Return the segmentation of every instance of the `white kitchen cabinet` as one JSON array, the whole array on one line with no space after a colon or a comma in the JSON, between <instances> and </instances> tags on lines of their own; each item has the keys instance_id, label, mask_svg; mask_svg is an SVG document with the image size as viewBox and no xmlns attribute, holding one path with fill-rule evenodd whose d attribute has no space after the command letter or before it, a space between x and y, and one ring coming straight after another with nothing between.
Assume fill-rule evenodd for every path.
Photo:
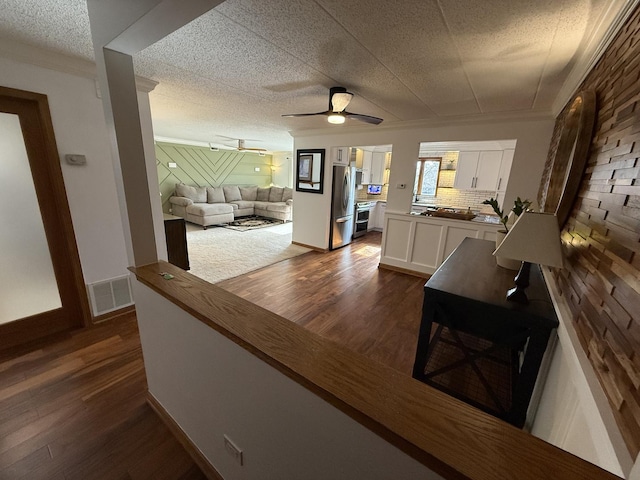
<instances>
[{"instance_id":1,"label":"white kitchen cabinet","mask_svg":"<svg viewBox=\"0 0 640 480\"><path fill-rule=\"evenodd\" d=\"M362 184L368 184L372 183L372 170L373 156L373 152L364 150L362 156Z\"/></svg>"},{"instance_id":2,"label":"white kitchen cabinet","mask_svg":"<svg viewBox=\"0 0 640 480\"><path fill-rule=\"evenodd\" d=\"M467 237L488 240L495 243L496 232L501 228L500 224L415 215L396 213L391 212L385 216L384 222L380 265L403 270L429 274L433 274L452 251Z\"/></svg>"},{"instance_id":3,"label":"white kitchen cabinet","mask_svg":"<svg viewBox=\"0 0 640 480\"><path fill-rule=\"evenodd\" d=\"M378 185L381 185L385 183L385 165L386 167L385 152L373 152L372 157L371 170L371 174L370 183Z\"/></svg>"},{"instance_id":4,"label":"white kitchen cabinet","mask_svg":"<svg viewBox=\"0 0 640 480\"><path fill-rule=\"evenodd\" d=\"M382 231L384 224L384 217L386 209L386 202L378 201L372 211L370 217L369 227L368 230Z\"/></svg>"},{"instance_id":5,"label":"white kitchen cabinet","mask_svg":"<svg viewBox=\"0 0 640 480\"><path fill-rule=\"evenodd\" d=\"M497 184L501 169L502 151L483 151L481 152L460 152L458 159L456 175L454 181L454 188L465 190L484 190L493 191L497 190Z\"/></svg>"},{"instance_id":6,"label":"white kitchen cabinet","mask_svg":"<svg viewBox=\"0 0 640 480\"><path fill-rule=\"evenodd\" d=\"M514 155L514 149L508 149L503 152L499 176L498 180L496 198L501 208L503 208L504 197L505 197L508 181L512 164Z\"/></svg>"},{"instance_id":7,"label":"white kitchen cabinet","mask_svg":"<svg viewBox=\"0 0 640 480\"><path fill-rule=\"evenodd\" d=\"M480 152L461 151L459 153L456 171L454 181L454 188L459 189L472 189L475 182L475 179Z\"/></svg>"},{"instance_id":8,"label":"white kitchen cabinet","mask_svg":"<svg viewBox=\"0 0 640 480\"><path fill-rule=\"evenodd\" d=\"M331 147L331 159L334 164L344 165L348 165L350 160L349 155L349 147Z\"/></svg>"}]
</instances>

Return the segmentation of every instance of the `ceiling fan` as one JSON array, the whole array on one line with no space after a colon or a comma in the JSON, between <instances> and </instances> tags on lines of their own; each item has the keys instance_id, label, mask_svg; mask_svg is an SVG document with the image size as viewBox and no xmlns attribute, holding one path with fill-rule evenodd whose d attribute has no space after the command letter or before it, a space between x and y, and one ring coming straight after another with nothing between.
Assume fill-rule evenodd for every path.
<instances>
[{"instance_id":1,"label":"ceiling fan","mask_svg":"<svg viewBox=\"0 0 640 480\"><path fill-rule=\"evenodd\" d=\"M320 115L324 115L328 117L328 123L341 124L345 122L346 118L355 119L371 124L377 125L381 123L383 119L376 117L348 112L345 110L354 95L348 91L343 87L330 87L329 106L329 110L323 112L313 113L291 114L281 115L284 117L298 117Z\"/></svg>"},{"instance_id":2,"label":"ceiling fan","mask_svg":"<svg viewBox=\"0 0 640 480\"><path fill-rule=\"evenodd\" d=\"M237 139L232 137L228 137L221 135L216 135L217 137L230 140L237 140L238 143L238 147L230 147L240 151L247 151L266 152L267 150L263 148L259 148L245 147L245 139ZM212 151L217 151L218 149L217 144L213 143L209 143L209 146ZM228 146L225 142L223 145Z\"/></svg>"},{"instance_id":3,"label":"ceiling fan","mask_svg":"<svg viewBox=\"0 0 640 480\"><path fill-rule=\"evenodd\" d=\"M267 151L266 149L262 148L257 148L245 147L245 140L239 139L238 141L238 145L237 150L240 151L252 151L263 152Z\"/></svg>"}]
</instances>

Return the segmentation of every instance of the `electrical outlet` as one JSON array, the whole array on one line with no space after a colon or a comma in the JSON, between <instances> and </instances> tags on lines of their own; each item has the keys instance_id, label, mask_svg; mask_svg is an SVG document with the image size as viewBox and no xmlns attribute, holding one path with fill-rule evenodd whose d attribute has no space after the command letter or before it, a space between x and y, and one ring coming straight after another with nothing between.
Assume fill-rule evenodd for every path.
<instances>
[{"instance_id":1,"label":"electrical outlet","mask_svg":"<svg viewBox=\"0 0 640 480\"><path fill-rule=\"evenodd\" d=\"M234 443L227 435L224 435L224 443L226 451L237 461L240 466L244 465L243 464L243 453L241 449L236 445Z\"/></svg>"},{"instance_id":2,"label":"electrical outlet","mask_svg":"<svg viewBox=\"0 0 640 480\"><path fill-rule=\"evenodd\" d=\"M399 189L404 189L406 188L406 184L402 183L399 183L395 186Z\"/></svg>"}]
</instances>

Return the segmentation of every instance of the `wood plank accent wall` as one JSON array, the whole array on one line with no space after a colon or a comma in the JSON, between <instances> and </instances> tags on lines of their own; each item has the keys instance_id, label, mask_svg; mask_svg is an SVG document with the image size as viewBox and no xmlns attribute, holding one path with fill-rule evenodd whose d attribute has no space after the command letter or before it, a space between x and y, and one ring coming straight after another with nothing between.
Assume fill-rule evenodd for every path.
<instances>
[{"instance_id":1,"label":"wood plank accent wall","mask_svg":"<svg viewBox=\"0 0 640 480\"><path fill-rule=\"evenodd\" d=\"M272 181L272 155L259 156L257 152L243 152L232 150L225 150L213 151L206 147L157 142L155 148L160 190L162 197L163 210L168 213L169 205L169 197L173 194L176 183L182 183L198 186L241 185L248 185L269 186ZM169 168L169 162L176 163L176 168ZM259 172L254 171L256 167L260 168Z\"/></svg>"},{"instance_id":2,"label":"wood plank accent wall","mask_svg":"<svg viewBox=\"0 0 640 480\"><path fill-rule=\"evenodd\" d=\"M555 272L562 294L572 313L574 326L607 396L630 453L635 457L640 449L640 159L640 8L636 10L578 90L595 89L597 97L597 117L587 165L571 215L564 228L562 235L566 258L565 268ZM549 172L552 167L563 120L567 107L558 118L540 190L540 199L545 198Z\"/></svg>"}]
</instances>

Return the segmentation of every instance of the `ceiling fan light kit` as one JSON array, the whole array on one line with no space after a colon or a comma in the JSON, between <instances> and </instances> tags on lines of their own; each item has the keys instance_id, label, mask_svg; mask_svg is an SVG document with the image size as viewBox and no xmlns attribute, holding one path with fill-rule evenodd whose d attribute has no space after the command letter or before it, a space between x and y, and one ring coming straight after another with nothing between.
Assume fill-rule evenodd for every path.
<instances>
[{"instance_id":1,"label":"ceiling fan light kit","mask_svg":"<svg viewBox=\"0 0 640 480\"><path fill-rule=\"evenodd\" d=\"M327 111L314 113L290 114L281 115L284 117L299 117L320 115L324 115L328 117L328 122L334 124L343 124L347 118L351 118L371 124L376 125L381 123L383 119L376 117L348 112L345 110L353 97L353 93L348 92L345 87L333 87L330 89L329 104L329 108Z\"/></svg>"}]
</instances>

